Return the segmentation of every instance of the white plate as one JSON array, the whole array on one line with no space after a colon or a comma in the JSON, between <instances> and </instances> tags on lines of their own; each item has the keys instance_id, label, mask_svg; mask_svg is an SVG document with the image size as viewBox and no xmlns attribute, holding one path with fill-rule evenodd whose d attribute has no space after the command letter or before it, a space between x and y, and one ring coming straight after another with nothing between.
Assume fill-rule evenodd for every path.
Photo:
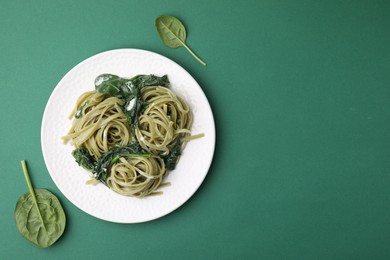
<instances>
[{"instance_id":1,"label":"white plate","mask_svg":"<svg viewBox=\"0 0 390 260\"><path fill-rule=\"evenodd\" d=\"M44 159L48 170L53 180L61 192L76 206L87 213L98 218L108 221L122 223L135 223L149 221L163 216L177 209L191 197L202 183L210 167L215 148L215 127L211 108L205 95L200 87L190 74L177 64L169 59L153 52L136 49L119 49L101 53L87 59L76 66L65 75L58 84L51 95L46 106L42 121L41 136L41 142ZM167 74L173 91L186 100L193 112L194 120L192 127L192 134L205 133L205 137L189 142L185 148L176 169L170 172L166 179L172 185L161 189L164 195L148 197L141 199L122 196L115 193L102 184L96 186L84 184L90 177L88 172L78 166L71 154L73 147L62 143L61 137L66 135L71 126L71 122L68 117L77 99L83 92L94 89L94 78L103 73L109 73L118 75L122 77L130 77L140 74L154 74L160 76Z\"/></svg>"}]
</instances>

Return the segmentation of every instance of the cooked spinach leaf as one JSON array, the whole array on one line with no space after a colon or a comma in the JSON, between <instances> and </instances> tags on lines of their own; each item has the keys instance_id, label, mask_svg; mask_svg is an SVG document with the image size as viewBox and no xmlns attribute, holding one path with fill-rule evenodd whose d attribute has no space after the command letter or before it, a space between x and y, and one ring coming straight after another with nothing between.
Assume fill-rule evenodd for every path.
<instances>
[{"instance_id":1,"label":"cooked spinach leaf","mask_svg":"<svg viewBox=\"0 0 390 260\"><path fill-rule=\"evenodd\" d=\"M95 88L97 92L107 94L120 98L128 98L131 93L132 87L127 85L127 84L132 83L127 80L116 75L110 74L100 74L95 80Z\"/></svg>"},{"instance_id":2,"label":"cooked spinach leaf","mask_svg":"<svg viewBox=\"0 0 390 260\"><path fill-rule=\"evenodd\" d=\"M63 209L57 197L47 190L43 189L34 189L31 183L28 173L26 162L23 159L22 163L22 167L29 190L29 192L20 197L15 207L14 216L17 228L23 237L32 243L40 247L48 247L57 241L62 235L66 225L66 217Z\"/></svg>"},{"instance_id":3,"label":"cooked spinach leaf","mask_svg":"<svg viewBox=\"0 0 390 260\"><path fill-rule=\"evenodd\" d=\"M166 155L162 154L160 156L164 161L166 169L170 170L174 170L181 154L182 144L181 140L179 138L169 147L170 152L167 154Z\"/></svg>"},{"instance_id":4,"label":"cooked spinach leaf","mask_svg":"<svg viewBox=\"0 0 390 260\"><path fill-rule=\"evenodd\" d=\"M121 107L123 111L126 115L130 126L133 132L138 125L138 119L140 115L147 105L147 103L142 100L140 96L141 94L141 89L148 86L158 86L169 87L169 81L167 76L165 75L161 77L153 75L138 75L130 79L126 79L115 75L109 74L103 74L98 76L95 80L95 88L97 92L105 94L109 94L125 101Z\"/></svg>"},{"instance_id":5,"label":"cooked spinach leaf","mask_svg":"<svg viewBox=\"0 0 390 260\"><path fill-rule=\"evenodd\" d=\"M135 83L134 84L138 86L139 90L140 89L147 86L160 86L169 87L170 85L167 75L165 75L161 77L156 76L151 74L152 75L138 75L132 78L131 81Z\"/></svg>"},{"instance_id":6,"label":"cooked spinach leaf","mask_svg":"<svg viewBox=\"0 0 390 260\"><path fill-rule=\"evenodd\" d=\"M79 119L80 117L81 119L82 113L82 112L84 108L89 102L89 100L87 100L84 104L79 107L75 115L75 118Z\"/></svg>"},{"instance_id":7,"label":"cooked spinach leaf","mask_svg":"<svg viewBox=\"0 0 390 260\"><path fill-rule=\"evenodd\" d=\"M85 169L91 171L93 171L95 164L96 163L94 159L89 153L86 149L82 148L78 148L73 151L72 154L75 159L77 163Z\"/></svg>"}]
</instances>

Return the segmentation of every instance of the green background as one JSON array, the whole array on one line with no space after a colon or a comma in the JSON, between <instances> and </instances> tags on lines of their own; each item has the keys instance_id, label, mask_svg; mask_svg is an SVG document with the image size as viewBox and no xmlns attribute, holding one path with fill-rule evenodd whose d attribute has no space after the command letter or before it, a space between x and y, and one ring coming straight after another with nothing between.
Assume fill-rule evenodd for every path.
<instances>
[{"instance_id":1,"label":"green background","mask_svg":"<svg viewBox=\"0 0 390 260\"><path fill-rule=\"evenodd\" d=\"M390 259L390 31L390 1L212 1L208 0L176 1L21 1L1 0L0 5L0 93L1 118L0 259L120 259L306 259ZM48 174L41 151L40 140L41 120L46 103L57 82L76 64L97 53L118 48L140 48L160 53L181 65L198 81L208 98L214 113L217 131L217 142L214 159L208 175L200 189L183 207L160 219L141 224L116 224L97 219L78 209L62 195ZM27 190L20 164L21 159L28 160L31 177L35 186L49 189L59 197L67 214L67 228L62 238L49 249L37 248L23 239L14 225L13 213L16 201ZM154 18L163 14L176 15L186 25L189 45L209 66L203 67L184 49L170 49L161 42L154 28Z\"/></svg>"}]
</instances>

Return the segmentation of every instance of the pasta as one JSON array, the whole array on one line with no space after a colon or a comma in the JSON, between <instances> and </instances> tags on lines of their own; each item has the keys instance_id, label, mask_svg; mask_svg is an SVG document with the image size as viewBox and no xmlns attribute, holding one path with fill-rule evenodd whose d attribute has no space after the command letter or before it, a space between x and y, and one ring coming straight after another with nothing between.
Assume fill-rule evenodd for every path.
<instances>
[{"instance_id":1,"label":"pasta","mask_svg":"<svg viewBox=\"0 0 390 260\"><path fill-rule=\"evenodd\" d=\"M111 167L111 173L107 180L108 187L119 194L127 196L144 197L152 194L156 194L155 190L159 187L166 172L163 160L157 157L143 158L144 157L128 158L121 157L119 162L115 164Z\"/></svg>"},{"instance_id":2,"label":"pasta","mask_svg":"<svg viewBox=\"0 0 390 260\"><path fill-rule=\"evenodd\" d=\"M170 184L163 181L169 170L174 169L184 146L185 142L203 135L191 136L192 113L187 103L170 90L167 76L159 77L152 75L138 75L131 79L125 79L109 74L101 74L95 81L96 90L83 93L78 99L75 107L70 116L73 120L72 126L67 135L63 137L65 143L69 142L76 148L72 153L78 164L92 173L93 177L87 183L102 182L115 192L122 195L140 198L151 195L162 194L157 189Z\"/></svg>"},{"instance_id":3,"label":"pasta","mask_svg":"<svg viewBox=\"0 0 390 260\"><path fill-rule=\"evenodd\" d=\"M169 145L182 136L191 135L190 129L192 122L192 115L188 106L184 101L173 93L170 89L162 87L149 87L142 90L142 99L149 104L147 108L140 117L138 128L135 130L136 136L141 146L155 155L164 154L169 153Z\"/></svg>"},{"instance_id":4,"label":"pasta","mask_svg":"<svg viewBox=\"0 0 390 260\"><path fill-rule=\"evenodd\" d=\"M70 116L76 116L68 135L63 138L65 142L72 139L71 144L78 148L83 147L97 160L101 155L117 144L124 145L128 144L131 140L131 132L127 123L127 119L126 117L118 105L123 103L123 101L115 97L111 97L107 95L96 93L96 91L89 91L80 96L80 97L76 103L76 107ZM76 108L82 108L77 111L76 113Z\"/></svg>"}]
</instances>

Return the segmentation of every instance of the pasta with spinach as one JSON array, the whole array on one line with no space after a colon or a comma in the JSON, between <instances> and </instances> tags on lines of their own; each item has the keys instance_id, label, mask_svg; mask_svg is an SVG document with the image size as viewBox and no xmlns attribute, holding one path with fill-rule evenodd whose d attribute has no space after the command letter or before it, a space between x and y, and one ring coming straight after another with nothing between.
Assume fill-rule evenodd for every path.
<instances>
[{"instance_id":1,"label":"pasta with spinach","mask_svg":"<svg viewBox=\"0 0 390 260\"><path fill-rule=\"evenodd\" d=\"M125 196L143 197L162 193L157 189L170 184L163 181L164 177L175 168L186 142L203 135L191 135L192 114L188 104L171 90L167 76L160 77L153 75L138 75L130 79L126 79L110 74L102 74L95 79L95 90L83 93L78 99L70 117L73 118L72 126L67 135L63 137L65 143L70 142L75 148L72 154L79 165L91 172L92 178L88 183L102 182L113 191Z\"/></svg>"}]
</instances>

